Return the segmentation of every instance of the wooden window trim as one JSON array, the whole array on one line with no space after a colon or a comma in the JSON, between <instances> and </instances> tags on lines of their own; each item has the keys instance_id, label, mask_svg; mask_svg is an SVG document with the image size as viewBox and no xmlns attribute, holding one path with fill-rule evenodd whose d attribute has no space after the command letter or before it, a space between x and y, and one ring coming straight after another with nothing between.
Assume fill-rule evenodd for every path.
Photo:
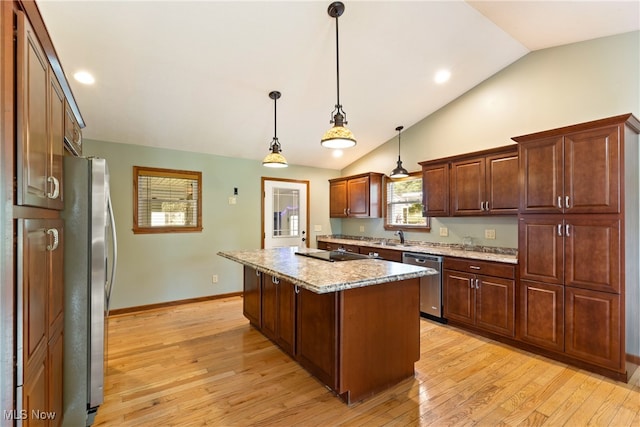
<instances>
[{"instance_id":1,"label":"wooden window trim","mask_svg":"<svg viewBox=\"0 0 640 427\"><path fill-rule=\"evenodd\" d=\"M411 179L422 178L422 171L410 173L408 177L404 178L390 178L386 176L384 177L383 186L383 201L384 205L383 209L384 227L385 230L389 230L396 231L400 230L404 231L421 232L431 232L430 217L426 217L426 224L417 226L407 225L399 225L389 224L387 221L387 185L389 181L394 182L398 182Z\"/></svg>"},{"instance_id":2,"label":"wooden window trim","mask_svg":"<svg viewBox=\"0 0 640 427\"><path fill-rule=\"evenodd\" d=\"M134 234L182 233L189 232L200 232L203 230L202 223L202 173L198 171L193 171L134 166L133 167L133 229ZM164 226L155 226L143 227L139 226L139 216L138 181L139 176L149 176L173 178L194 180L198 182L197 189L197 203L196 226L192 227Z\"/></svg>"}]
</instances>

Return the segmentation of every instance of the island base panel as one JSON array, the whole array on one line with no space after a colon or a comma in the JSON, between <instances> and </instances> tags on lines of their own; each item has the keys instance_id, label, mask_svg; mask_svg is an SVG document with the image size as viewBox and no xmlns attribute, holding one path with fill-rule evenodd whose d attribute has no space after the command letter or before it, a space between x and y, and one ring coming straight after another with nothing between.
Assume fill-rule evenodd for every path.
<instances>
[{"instance_id":1,"label":"island base panel","mask_svg":"<svg viewBox=\"0 0 640 427\"><path fill-rule=\"evenodd\" d=\"M419 278L342 291L339 298L339 319L340 323L339 382L338 394L349 404L359 401L414 376L414 365L420 358Z\"/></svg>"}]
</instances>

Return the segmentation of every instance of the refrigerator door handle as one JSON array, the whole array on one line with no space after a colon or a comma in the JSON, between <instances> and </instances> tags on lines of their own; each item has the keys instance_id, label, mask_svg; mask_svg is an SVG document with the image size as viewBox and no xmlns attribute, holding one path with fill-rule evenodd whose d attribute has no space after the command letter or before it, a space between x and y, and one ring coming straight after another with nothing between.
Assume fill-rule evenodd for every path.
<instances>
[{"instance_id":1,"label":"refrigerator door handle","mask_svg":"<svg viewBox=\"0 0 640 427\"><path fill-rule=\"evenodd\" d=\"M112 255L111 270L110 275L107 281L106 292L106 312L108 317L110 302L110 298L116 274L117 262L118 255L117 254L117 239L115 225L115 219L114 217L110 194L108 194L107 199L107 205L108 209L111 233L112 243L111 241L112 251Z\"/></svg>"}]
</instances>

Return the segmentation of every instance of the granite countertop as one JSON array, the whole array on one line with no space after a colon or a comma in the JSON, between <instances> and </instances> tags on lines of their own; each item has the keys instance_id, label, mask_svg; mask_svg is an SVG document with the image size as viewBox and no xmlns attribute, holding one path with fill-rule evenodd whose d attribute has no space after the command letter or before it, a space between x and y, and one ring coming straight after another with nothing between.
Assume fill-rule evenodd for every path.
<instances>
[{"instance_id":1,"label":"granite countertop","mask_svg":"<svg viewBox=\"0 0 640 427\"><path fill-rule=\"evenodd\" d=\"M327 293L420 277L430 275L437 274L437 270L422 267L377 259L367 259L338 262L331 262L295 255L295 252L325 252L317 249L292 247L284 248L231 251L220 251L218 255L279 278L287 280L301 287L318 294Z\"/></svg>"},{"instance_id":2,"label":"granite countertop","mask_svg":"<svg viewBox=\"0 0 640 427\"><path fill-rule=\"evenodd\" d=\"M318 236L317 241L333 243L372 247L408 252L421 253L489 261L499 262L513 264L517 264L517 250L509 248L495 248L476 246L466 248L462 245L453 245L411 241L405 242L408 244L402 245L398 242L389 242L388 240L380 238L358 238L347 236Z\"/></svg>"}]
</instances>

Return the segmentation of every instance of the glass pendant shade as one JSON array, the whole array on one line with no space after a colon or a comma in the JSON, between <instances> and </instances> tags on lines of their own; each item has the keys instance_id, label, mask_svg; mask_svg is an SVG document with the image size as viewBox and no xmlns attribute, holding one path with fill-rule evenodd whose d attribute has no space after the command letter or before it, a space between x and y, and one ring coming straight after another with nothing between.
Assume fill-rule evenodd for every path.
<instances>
[{"instance_id":1,"label":"glass pendant shade","mask_svg":"<svg viewBox=\"0 0 640 427\"><path fill-rule=\"evenodd\" d=\"M325 133L321 139L321 145L326 148L337 149L343 149L352 147L356 145L356 141L355 137L351 131L344 126L347 124L346 117L346 113L344 112L340 103L340 88L339 83L340 79L339 70L339 44L338 17L342 15L345 8L342 2L337 1L330 4L327 11L329 15L336 20L336 49L337 101L330 122L335 125Z\"/></svg>"},{"instance_id":2,"label":"glass pendant shade","mask_svg":"<svg viewBox=\"0 0 640 427\"><path fill-rule=\"evenodd\" d=\"M394 178L404 178L409 176L408 172L402 165L400 154L400 133L404 126L399 126L395 129L398 131L398 156L397 165L395 169L394 168L389 177Z\"/></svg>"},{"instance_id":3,"label":"glass pendant shade","mask_svg":"<svg viewBox=\"0 0 640 427\"><path fill-rule=\"evenodd\" d=\"M277 168L282 168L289 167L285 158L281 153L281 146L278 140L277 135L277 99L280 99L281 93L277 91L273 91L269 93L269 97L274 100L274 137L271 143L269 148L271 152L265 157L262 163L264 167Z\"/></svg>"}]
</instances>

